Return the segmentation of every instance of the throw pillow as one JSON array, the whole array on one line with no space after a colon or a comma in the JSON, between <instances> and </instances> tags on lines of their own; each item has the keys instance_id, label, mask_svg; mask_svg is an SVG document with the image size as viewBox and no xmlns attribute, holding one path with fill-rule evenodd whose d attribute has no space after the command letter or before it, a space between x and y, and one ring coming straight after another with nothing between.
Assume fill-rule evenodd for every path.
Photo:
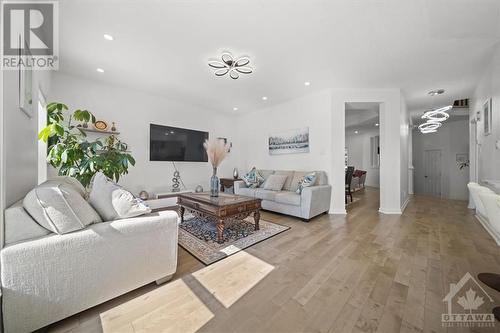
<instances>
[{"instance_id":1,"label":"throw pillow","mask_svg":"<svg viewBox=\"0 0 500 333\"><path fill-rule=\"evenodd\" d=\"M266 181L264 187L265 190L280 191L281 191L287 179L287 175L270 175Z\"/></svg>"},{"instance_id":2,"label":"throw pillow","mask_svg":"<svg viewBox=\"0 0 500 333\"><path fill-rule=\"evenodd\" d=\"M99 172L94 177L92 181L92 187L89 198L90 203L101 216L104 221L110 221L119 219L135 217L146 214L151 212L151 210L141 199L137 198L131 193L107 178L103 173Z\"/></svg>"},{"instance_id":3,"label":"throw pillow","mask_svg":"<svg viewBox=\"0 0 500 333\"><path fill-rule=\"evenodd\" d=\"M260 186L264 181L264 178L260 174L255 167L252 170L242 177L245 183L248 188L256 188Z\"/></svg>"},{"instance_id":4,"label":"throw pillow","mask_svg":"<svg viewBox=\"0 0 500 333\"><path fill-rule=\"evenodd\" d=\"M313 172L306 175L305 175L296 192L297 193L301 194L303 188L312 186L315 183L316 179L316 173Z\"/></svg>"},{"instance_id":5,"label":"throw pillow","mask_svg":"<svg viewBox=\"0 0 500 333\"><path fill-rule=\"evenodd\" d=\"M27 194L23 201L23 207L39 225L52 232L62 234L82 229L88 225L93 223L102 222L101 218L88 202L84 198L73 186L66 184L46 183L41 186L36 187Z\"/></svg>"}]
</instances>

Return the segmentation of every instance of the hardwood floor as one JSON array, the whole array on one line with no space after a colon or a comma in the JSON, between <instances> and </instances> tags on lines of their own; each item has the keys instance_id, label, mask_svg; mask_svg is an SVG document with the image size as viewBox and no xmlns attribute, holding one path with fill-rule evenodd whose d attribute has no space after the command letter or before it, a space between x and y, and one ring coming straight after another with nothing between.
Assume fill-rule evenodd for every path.
<instances>
[{"instance_id":1,"label":"hardwood floor","mask_svg":"<svg viewBox=\"0 0 500 333\"><path fill-rule=\"evenodd\" d=\"M467 271L474 276L481 272L500 272L500 250L466 207L465 202L415 196L402 216L378 214L378 190L367 189L355 194L361 200L349 206L347 217L323 215L306 223L291 217L264 212L262 219L291 226L290 230L212 265L206 267L181 248L177 273L173 281L159 287L151 284L55 324L46 329L51 332L329 332L469 332L468 328L441 328L441 314L447 310L443 299L448 292L450 283L457 283ZM500 325L497 321L496 328L473 328L472 332L498 332ZM500 294L485 287L495 304L500 305ZM485 308L490 309L494 306L486 301Z\"/></svg>"}]
</instances>

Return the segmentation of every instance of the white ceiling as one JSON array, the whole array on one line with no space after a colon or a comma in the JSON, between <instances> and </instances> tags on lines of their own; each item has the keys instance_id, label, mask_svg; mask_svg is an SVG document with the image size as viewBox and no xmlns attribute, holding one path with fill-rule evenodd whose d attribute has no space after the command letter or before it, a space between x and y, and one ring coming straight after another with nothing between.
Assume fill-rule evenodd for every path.
<instances>
[{"instance_id":1,"label":"white ceiling","mask_svg":"<svg viewBox=\"0 0 500 333\"><path fill-rule=\"evenodd\" d=\"M212 109L231 113L244 112L281 102L325 88L402 88L411 110L427 108L430 103L427 91L443 87L448 92L437 102L448 103L455 99L469 97L476 82L489 61L500 38L500 1L496 0L289 0L140 0L77 0L60 2L60 39L61 71L157 94ZM214 76L207 64L208 58L217 57L223 50L230 50L235 56L248 55L256 72L236 80ZM103 39L104 32L110 34L116 39L110 42ZM103 68L105 73L96 73L97 67ZM305 81L311 81L310 87L303 86Z\"/></svg>"},{"instance_id":2,"label":"white ceiling","mask_svg":"<svg viewBox=\"0 0 500 333\"><path fill-rule=\"evenodd\" d=\"M354 103L346 103L345 108L346 112L345 117L345 122L346 134L360 134L364 132L378 130L377 124L379 123L379 112L380 104L376 103L356 102Z\"/></svg>"}]
</instances>

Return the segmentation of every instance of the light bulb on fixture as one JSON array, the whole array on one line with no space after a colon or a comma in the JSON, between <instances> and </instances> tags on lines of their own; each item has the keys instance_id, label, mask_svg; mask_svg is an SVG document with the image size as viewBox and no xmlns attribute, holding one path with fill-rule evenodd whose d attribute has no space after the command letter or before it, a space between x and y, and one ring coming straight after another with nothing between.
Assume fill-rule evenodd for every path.
<instances>
[{"instance_id":1,"label":"light bulb on fixture","mask_svg":"<svg viewBox=\"0 0 500 333\"><path fill-rule=\"evenodd\" d=\"M311 83L307 81L305 82L304 83L305 86L310 86Z\"/></svg>"},{"instance_id":2,"label":"light bulb on fixture","mask_svg":"<svg viewBox=\"0 0 500 333\"><path fill-rule=\"evenodd\" d=\"M268 97L264 96L263 95L262 100L266 101L267 99L268 101Z\"/></svg>"},{"instance_id":3,"label":"light bulb on fixture","mask_svg":"<svg viewBox=\"0 0 500 333\"><path fill-rule=\"evenodd\" d=\"M233 110L236 111L239 109L237 107L233 107Z\"/></svg>"},{"instance_id":4,"label":"light bulb on fixture","mask_svg":"<svg viewBox=\"0 0 500 333\"><path fill-rule=\"evenodd\" d=\"M114 40L113 36L112 36L108 34L105 34L103 35L104 39L105 39L109 41L113 41Z\"/></svg>"},{"instance_id":5,"label":"light bulb on fixture","mask_svg":"<svg viewBox=\"0 0 500 333\"><path fill-rule=\"evenodd\" d=\"M378 127L379 125L379 123L376 123L375 126Z\"/></svg>"},{"instance_id":6,"label":"light bulb on fixture","mask_svg":"<svg viewBox=\"0 0 500 333\"><path fill-rule=\"evenodd\" d=\"M104 70L101 68L97 68L96 71L100 73L104 73Z\"/></svg>"}]
</instances>

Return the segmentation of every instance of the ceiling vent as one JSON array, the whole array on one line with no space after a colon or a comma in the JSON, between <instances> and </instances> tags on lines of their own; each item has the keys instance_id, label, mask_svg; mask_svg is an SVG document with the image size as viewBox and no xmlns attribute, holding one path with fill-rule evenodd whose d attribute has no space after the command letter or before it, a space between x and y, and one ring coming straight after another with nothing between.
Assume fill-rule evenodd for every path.
<instances>
[{"instance_id":1,"label":"ceiling vent","mask_svg":"<svg viewBox=\"0 0 500 333\"><path fill-rule=\"evenodd\" d=\"M462 99L458 100L455 100L453 104L453 108L469 108L469 99Z\"/></svg>"}]
</instances>

